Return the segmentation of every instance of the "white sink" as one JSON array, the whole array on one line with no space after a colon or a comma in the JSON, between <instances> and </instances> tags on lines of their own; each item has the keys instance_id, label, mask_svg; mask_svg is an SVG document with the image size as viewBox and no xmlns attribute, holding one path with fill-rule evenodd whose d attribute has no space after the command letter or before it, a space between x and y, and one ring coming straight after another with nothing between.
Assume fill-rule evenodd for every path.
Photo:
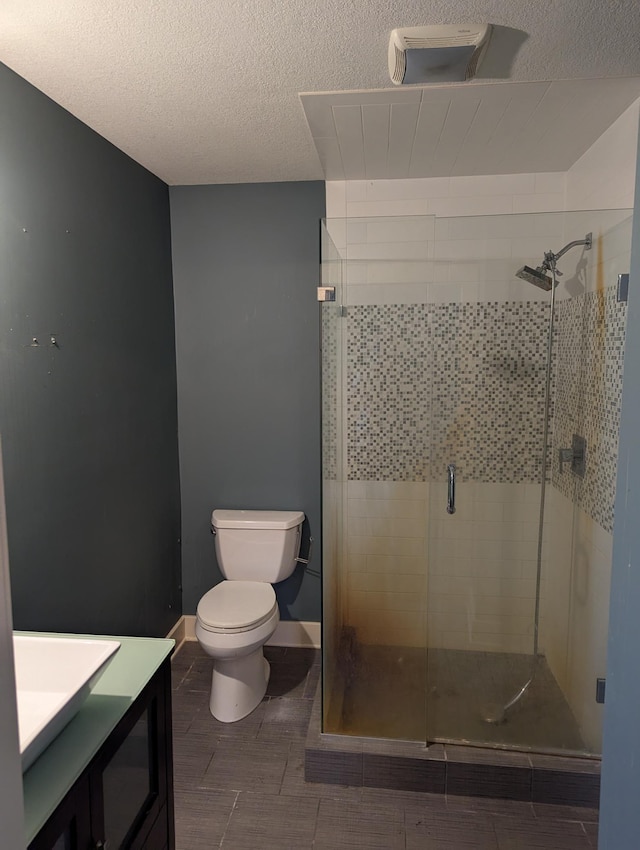
<instances>
[{"instance_id":1,"label":"white sink","mask_svg":"<svg viewBox=\"0 0 640 850\"><path fill-rule=\"evenodd\" d=\"M119 641L20 635L14 634L13 640L16 674L16 685L20 748L23 773L61 731L76 713L120 645Z\"/></svg>"}]
</instances>

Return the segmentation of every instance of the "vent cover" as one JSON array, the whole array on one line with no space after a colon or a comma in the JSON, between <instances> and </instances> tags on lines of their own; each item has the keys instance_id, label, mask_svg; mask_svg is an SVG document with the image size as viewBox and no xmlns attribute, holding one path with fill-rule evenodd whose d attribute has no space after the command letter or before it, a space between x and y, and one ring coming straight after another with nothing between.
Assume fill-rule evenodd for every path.
<instances>
[{"instance_id":1,"label":"vent cover","mask_svg":"<svg viewBox=\"0 0 640 850\"><path fill-rule=\"evenodd\" d=\"M395 85L452 82L457 82L471 79L476 73L487 47L492 28L489 24L445 25L394 29L391 34L388 55L389 75Z\"/></svg>"},{"instance_id":2,"label":"vent cover","mask_svg":"<svg viewBox=\"0 0 640 850\"><path fill-rule=\"evenodd\" d=\"M406 53L394 44L393 48L395 52L395 62L392 70L391 67L391 46L390 49L390 60L389 58L390 65L391 79L396 85L400 85L404 79L406 68L406 63L405 59Z\"/></svg>"}]
</instances>

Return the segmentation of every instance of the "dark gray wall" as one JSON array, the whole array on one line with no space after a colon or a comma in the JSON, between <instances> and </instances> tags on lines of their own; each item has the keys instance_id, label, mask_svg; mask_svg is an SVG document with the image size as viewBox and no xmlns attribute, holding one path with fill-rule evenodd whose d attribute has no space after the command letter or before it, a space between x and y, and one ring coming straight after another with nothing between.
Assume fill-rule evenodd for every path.
<instances>
[{"instance_id":1,"label":"dark gray wall","mask_svg":"<svg viewBox=\"0 0 640 850\"><path fill-rule=\"evenodd\" d=\"M638 791L640 784L640 467L640 145L636 173L635 203L624 365L623 399L621 416L610 605L606 697L605 703L600 824L598 847L602 850L636 850L640 845L640 827L638 821Z\"/></svg>"},{"instance_id":2,"label":"dark gray wall","mask_svg":"<svg viewBox=\"0 0 640 850\"><path fill-rule=\"evenodd\" d=\"M320 620L320 430L318 305L315 299L319 261L319 220L325 212L325 189L320 182L170 188L178 370L179 431L182 507L184 612L193 614L200 596L221 579L215 560L209 519L213 508L302 509L308 518L307 530L315 539L312 564L275 588L284 619Z\"/></svg>"},{"instance_id":3,"label":"dark gray wall","mask_svg":"<svg viewBox=\"0 0 640 850\"><path fill-rule=\"evenodd\" d=\"M0 423L4 451L10 558L15 628L152 635L166 633L179 614L179 511L174 324L172 295L168 188L160 181L4 66L0 66ZM60 347L48 346L49 334L55 333ZM28 347L33 335L41 346Z\"/></svg>"}]
</instances>

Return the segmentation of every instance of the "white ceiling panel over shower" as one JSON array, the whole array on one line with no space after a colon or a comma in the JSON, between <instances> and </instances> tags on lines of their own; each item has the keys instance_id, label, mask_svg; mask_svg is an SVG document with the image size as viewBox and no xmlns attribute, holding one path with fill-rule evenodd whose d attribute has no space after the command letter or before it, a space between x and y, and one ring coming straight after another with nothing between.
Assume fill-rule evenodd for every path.
<instances>
[{"instance_id":1,"label":"white ceiling panel over shower","mask_svg":"<svg viewBox=\"0 0 640 850\"><path fill-rule=\"evenodd\" d=\"M567 171L640 94L640 77L444 86L424 88L301 94L301 100L326 178L332 180L388 179Z\"/></svg>"}]
</instances>

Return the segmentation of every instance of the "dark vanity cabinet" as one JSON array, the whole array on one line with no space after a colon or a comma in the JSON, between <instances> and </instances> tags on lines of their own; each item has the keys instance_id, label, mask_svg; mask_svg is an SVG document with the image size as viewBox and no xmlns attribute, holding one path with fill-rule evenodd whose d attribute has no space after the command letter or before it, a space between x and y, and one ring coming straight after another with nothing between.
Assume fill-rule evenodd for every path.
<instances>
[{"instance_id":1,"label":"dark vanity cabinet","mask_svg":"<svg viewBox=\"0 0 640 850\"><path fill-rule=\"evenodd\" d=\"M122 718L66 796L29 846L28 850L167 850L175 850L173 805L170 662L167 658Z\"/></svg>"}]
</instances>

